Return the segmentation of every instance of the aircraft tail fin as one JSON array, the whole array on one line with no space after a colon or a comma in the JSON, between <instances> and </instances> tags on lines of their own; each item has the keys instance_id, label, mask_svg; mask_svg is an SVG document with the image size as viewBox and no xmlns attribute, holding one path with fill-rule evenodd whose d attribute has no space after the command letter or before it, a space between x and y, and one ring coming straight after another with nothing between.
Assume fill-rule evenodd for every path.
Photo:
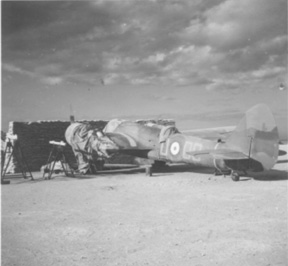
<instances>
[{"instance_id":1,"label":"aircraft tail fin","mask_svg":"<svg viewBox=\"0 0 288 266\"><path fill-rule=\"evenodd\" d=\"M236 151L240 152L246 155L252 163L251 164L251 170L258 171L268 170L272 168L275 164L277 160L278 156L278 148L279 136L278 131L273 115L270 110L265 104L260 104L255 106L248 110L238 125L229 137L226 142L227 148Z\"/></svg>"}]
</instances>

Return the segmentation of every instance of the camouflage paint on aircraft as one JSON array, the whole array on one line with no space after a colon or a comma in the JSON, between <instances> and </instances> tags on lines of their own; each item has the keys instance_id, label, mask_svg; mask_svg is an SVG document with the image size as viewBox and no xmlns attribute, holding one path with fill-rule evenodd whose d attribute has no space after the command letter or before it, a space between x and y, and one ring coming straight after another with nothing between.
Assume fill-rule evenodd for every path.
<instances>
[{"instance_id":1,"label":"camouflage paint on aircraft","mask_svg":"<svg viewBox=\"0 0 288 266\"><path fill-rule=\"evenodd\" d=\"M111 127L108 125L104 133L118 148L114 150L106 150L107 153L119 152L125 154L129 154L138 157L148 158L159 161L178 163L185 163L197 166L210 167L223 171L229 170L234 171L261 171L271 169L277 161L279 137L277 127L273 116L269 108L262 103L248 110L238 125L225 141L199 138L199 131L197 136L191 136L191 134L180 133L175 127L167 127L155 125L151 126L141 124L129 121L122 121Z\"/></svg>"}]
</instances>

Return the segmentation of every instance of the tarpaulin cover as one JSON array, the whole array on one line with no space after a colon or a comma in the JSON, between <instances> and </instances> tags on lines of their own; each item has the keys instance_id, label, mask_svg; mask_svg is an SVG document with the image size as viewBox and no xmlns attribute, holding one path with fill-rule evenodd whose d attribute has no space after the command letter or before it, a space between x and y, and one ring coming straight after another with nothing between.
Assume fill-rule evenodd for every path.
<instances>
[{"instance_id":1,"label":"tarpaulin cover","mask_svg":"<svg viewBox=\"0 0 288 266\"><path fill-rule=\"evenodd\" d=\"M99 143L99 137L96 132L101 132L96 127L88 123L72 123L67 129L65 133L66 140L71 146L75 155L78 165L78 170L82 173L86 173L91 170L90 165L91 163L96 162L99 157Z\"/></svg>"}]
</instances>

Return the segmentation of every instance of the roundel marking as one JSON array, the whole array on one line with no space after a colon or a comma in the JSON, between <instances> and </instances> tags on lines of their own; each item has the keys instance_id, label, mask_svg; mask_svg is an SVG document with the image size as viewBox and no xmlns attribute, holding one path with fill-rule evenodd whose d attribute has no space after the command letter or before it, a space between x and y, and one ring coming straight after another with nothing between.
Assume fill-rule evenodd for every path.
<instances>
[{"instance_id":1,"label":"roundel marking","mask_svg":"<svg viewBox=\"0 0 288 266\"><path fill-rule=\"evenodd\" d=\"M172 155L177 155L178 154L180 150L180 146L178 142L173 142L175 143L172 143L170 147L170 151Z\"/></svg>"}]
</instances>

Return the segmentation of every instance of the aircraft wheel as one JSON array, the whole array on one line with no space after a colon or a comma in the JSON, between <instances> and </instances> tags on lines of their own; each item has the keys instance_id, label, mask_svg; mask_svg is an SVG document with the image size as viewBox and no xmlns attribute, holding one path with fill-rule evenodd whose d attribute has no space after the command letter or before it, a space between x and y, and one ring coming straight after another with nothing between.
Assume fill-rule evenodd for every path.
<instances>
[{"instance_id":1,"label":"aircraft wheel","mask_svg":"<svg viewBox=\"0 0 288 266\"><path fill-rule=\"evenodd\" d=\"M234 172L232 172L231 175L231 179L236 182L239 181L240 177L238 173Z\"/></svg>"}]
</instances>

